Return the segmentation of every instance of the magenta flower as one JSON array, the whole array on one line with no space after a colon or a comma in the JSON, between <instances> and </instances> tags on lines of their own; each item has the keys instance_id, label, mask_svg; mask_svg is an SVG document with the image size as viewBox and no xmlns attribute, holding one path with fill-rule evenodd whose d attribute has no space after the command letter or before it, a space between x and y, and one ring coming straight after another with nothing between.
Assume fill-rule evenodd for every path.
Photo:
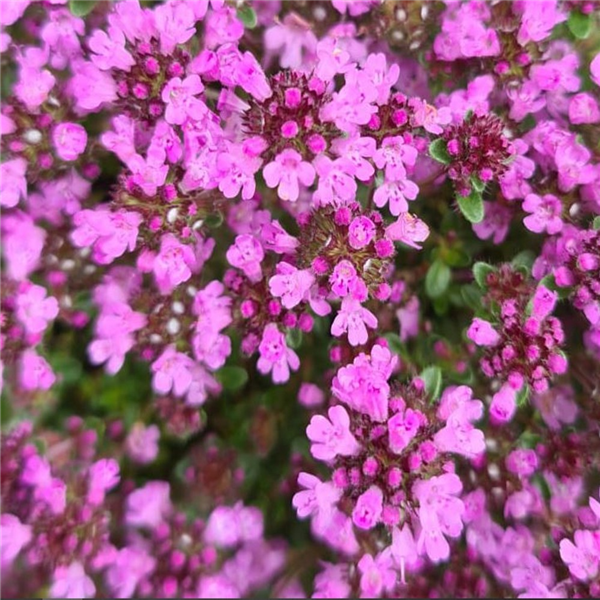
<instances>
[{"instance_id":1,"label":"magenta flower","mask_svg":"<svg viewBox=\"0 0 600 600\"><path fill-rule=\"evenodd\" d=\"M419 218L405 211L399 215L397 220L386 228L386 236L393 241L399 241L418 250L422 247L418 243L425 241L429 235L429 227Z\"/></svg>"},{"instance_id":2,"label":"magenta flower","mask_svg":"<svg viewBox=\"0 0 600 600\"><path fill-rule=\"evenodd\" d=\"M408 524L405 524L402 529L394 528L392 534L392 541L391 552L394 559L400 566L400 580L403 585L406 584L405 573L405 569L406 565L413 565L418 559L418 555L416 543L414 539L413 534Z\"/></svg>"},{"instance_id":3,"label":"magenta flower","mask_svg":"<svg viewBox=\"0 0 600 600\"><path fill-rule=\"evenodd\" d=\"M407 179L407 174L405 165L414 166L418 153L415 148L405 143L403 137L386 137L383 141L381 147L374 153L373 160L376 166L380 169L385 169L385 180L388 182L403 181Z\"/></svg>"},{"instance_id":4,"label":"magenta flower","mask_svg":"<svg viewBox=\"0 0 600 600\"><path fill-rule=\"evenodd\" d=\"M53 582L48 593L50 598L90 598L95 596L96 588L91 578L87 576L81 563L76 561L67 566L61 566L57 567L54 572Z\"/></svg>"},{"instance_id":5,"label":"magenta flower","mask_svg":"<svg viewBox=\"0 0 600 600\"><path fill-rule=\"evenodd\" d=\"M358 216L353 219L349 226L348 233L348 240L351 247L358 250L363 248L369 245L375 236L376 228L372 220L365 216Z\"/></svg>"},{"instance_id":6,"label":"magenta flower","mask_svg":"<svg viewBox=\"0 0 600 600\"><path fill-rule=\"evenodd\" d=\"M166 234L162 236L160 250L153 262L152 270L155 276L157 284L162 294L167 294L180 284L190 279L192 272L196 269L197 261L195 253L191 245L181 243L173 234Z\"/></svg>"},{"instance_id":7,"label":"magenta flower","mask_svg":"<svg viewBox=\"0 0 600 600\"><path fill-rule=\"evenodd\" d=\"M234 244L227 250L226 257L229 264L242 270L249 280L253 282L261 281L262 275L261 262L264 257L264 251L260 243L253 235L246 234L236 236Z\"/></svg>"},{"instance_id":8,"label":"magenta flower","mask_svg":"<svg viewBox=\"0 0 600 600\"><path fill-rule=\"evenodd\" d=\"M183 80L179 77L175 77L168 81L162 91L161 96L166 105L165 116L165 120L172 125L181 125L188 119L195 119L204 112L205 108L203 102L195 97L203 91L204 87L198 75L190 75Z\"/></svg>"},{"instance_id":9,"label":"magenta flower","mask_svg":"<svg viewBox=\"0 0 600 600\"><path fill-rule=\"evenodd\" d=\"M0 536L2 543L0 550L0 564L4 570L12 564L23 548L27 546L32 538L32 530L30 526L24 524L14 515L7 513L3 513L0 518Z\"/></svg>"},{"instance_id":10,"label":"magenta flower","mask_svg":"<svg viewBox=\"0 0 600 600\"><path fill-rule=\"evenodd\" d=\"M167 482L159 481L150 481L144 486L132 492L127 498L125 516L125 522L129 525L134 527L147 528L152 529L164 522L165 518L169 516L173 509L170 499L170 487Z\"/></svg>"},{"instance_id":11,"label":"magenta flower","mask_svg":"<svg viewBox=\"0 0 600 600\"><path fill-rule=\"evenodd\" d=\"M374 314L362 306L359 301L349 297L343 299L341 307L332 324L331 329L332 335L338 337L347 332L349 343L353 346L361 345L366 343L368 339L368 332L367 327L373 329L377 328L377 319Z\"/></svg>"},{"instance_id":12,"label":"magenta flower","mask_svg":"<svg viewBox=\"0 0 600 600\"><path fill-rule=\"evenodd\" d=\"M496 346L500 340L500 336L489 322L479 318L475 318L472 322L467 332L467 337L479 346Z\"/></svg>"},{"instance_id":13,"label":"magenta flower","mask_svg":"<svg viewBox=\"0 0 600 600\"><path fill-rule=\"evenodd\" d=\"M380 521L383 508L383 494L380 488L376 486L372 486L359 496L352 513L352 520L355 526L361 529L366 530L373 529Z\"/></svg>"},{"instance_id":14,"label":"magenta flower","mask_svg":"<svg viewBox=\"0 0 600 600\"><path fill-rule=\"evenodd\" d=\"M341 298L343 298L347 296L353 288L357 281L360 279L353 264L349 261L344 259L337 263L329 279L332 291Z\"/></svg>"},{"instance_id":15,"label":"magenta flower","mask_svg":"<svg viewBox=\"0 0 600 600\"><path fill-rule=\"evenodd\" d=\"M0 205L7 208L11 208L16 206L21 198L27 198L27 181L25 176L27 169L27 162L21 158L18 158L6 161L3 161L0 166Z\"/></svg>"},{"instance_id":16,"label":"magenta flower","mask_svg":"<svg viewBox=\"0 0 600 600\"><path fill-rule=\"evenodd\" d=\"M167 347L164 351L154 362L151 369L153 373L152 384L155 391L159 394L166 394L172 391L177 396L182 396L187 392L192 382L192 377L191 370L193 363L190 357L177 351L173 345Z\"/></svg>"},{"instance_id":17,"label":"magenta flower","mask_svg":"<svg viewBox=\"0 0 600 600\"><path fill-rule=\"evenodd\" d=\"M285 308L290 309L296 306L306 299L309 291L314 282L314 277L309 270L300 270L286 262L282 261L276 266L276 274L269 279L269 288L272 296L281 298L282 304Z\"/></svg>"},{"instance_id":18,"label":"magenta flower","mask_svg":"<svg viewBox=\"0 0 600 600\"><path fill-rule=\"evenodd\" d=\"M306 186L310 186L313 182L315 178L315 169L311 164L302 160L302 156L294 150L290 149L286 149L277 155L274 161L266 165L263 169L263 176L267 185L271 188L277 188L279 198L285 201L295 202L298 198L299 194L299 182Z\"/></svg>"},{"instance_id":19,"label":"magenta flower","mask_svg":"<svg viewBox=\"0 0 600 600\"><path fill-rule=\"evenodd\" d=\"M84 152L87 144L87 135L86 131L81 125L74 123L60 123L54 129L52 133L52 141L57 154L62 160L69 161L74 161Z\"/></svg>"},{"instance_id":20,"label":"magenta flower","mask_svg":"<svg viewBox=\"0 0 600 600\"><path fill-rule=\"evenodd\" d=\"M384 183L376 189L373 198L374 202L377 207L381 208L388 204L390 212L393 216L397 216L408 211L408 205L407 200L414 200L417 196L419 189L417 185L409 180L404 180Z\"/></svg>"},{"instance_id":21,"label":"magenta flower","mask_svg":"<svg viewBox=\"0 0 600 600\"><path fill-rule=\"evenodd\" d=\"M563 539L560 543L560 556L564 563L568 566L569 570L573 576L583 581L595 578L599 571L600 557L600 544L597 538L592 531L582 530L577 530L574 534L574 543L567 539Z\"/></svg>"},{"instance_id":22,"label":"magenta flower","mask_svg":"<svg viewBox=\"0 0 600 600\"><path fill-rule=\"evenodd\" d=\"M47 292L45 288L32 284L26 283L22 285L16 298L16 316L23 325L28 333L35 334L42 333L47 327L49 322L53 320L57 317L59 310L58 301L53 297L47 297Z\"/></svg>"},{"instance_id":23,"label":"magenta flower","mask_svg":"<svg viewBox=\"0 0 600 600\"><path fill-rule=\"evenodd\" d=\"M388 424L389 446L392 451L397 454L401 454L408 446L413 438L417 435L419 429L427 424L427 420L421 412L409 408L404 412L399 412L389 419Z\"/></svg>"},{"instance_id":24,"label":"magenta flower","mask_svg":"<svg viewBox=\"0 0 600 600\"><path fill-rule=\"evenodd\" d=\"M350 419L346 410L341 406L337 405L330 408L328 412L329 419L321 415L313 416L306 430L307 436L311 442L311 453L317 460L329 461L339 455L344 456L352 456L358 452L359 445L350 430Z\"/></svg>"},{"instance_id":25,"label":"magenta flower","mask_svg":"<svg viewBox=\"0 0 600 600\"><path fill-rule=\"evenodd\" d=\"M395 587L397 576L390 551L386 549L374 558L369 554L364 554L357 565L358 570L361 574L360 583L360 588L362 593L362 597L369 598L377 598L385 591L392 591Z\"/></svg>"},{"instance_id":26,"label":"magenta flower","mask_svg":"<svg viewBox=\"0 0 600 600\"><path fill-rule=\"evenodd\" d=\"M341 491L335 487L332 483L327 482L323 482L315 476L305 472L301 472L298 476L298 485L303 489L295 494L292 500L292 505L296 509L298 517L302 519L312 516L317 522L328 523L335 506L341 495Z\"/></svg>"},{"instance_id":27,"label":"magenta flower","mask_svg":"<svg viewBox=\"0 0 600 600\"><path fill-rule=\"evenodd\" d=\"M272 323L266 326L264 330L262 339L259 346L259 358L257 364L258 371L264 375L272 372L272 378L274 383L284 383L288 381L290 374L290 369L295 371L299 368L300 362L296 353L291 349L287 347L284 334L280 332L276 324Z\"/></svg>"},{"instance_id":28,"label":"magenta flower","mask_svg":"<svg viewBox=\"0 0 600 600\"><path fill-rule=\"evenodd\" d=\"M31 349L26 349L23 353L21 357L19 369L19 383L24 390L49 390L57 379L52 369L46 360Z\"/></svg>"},{"instance_id":29,"label":"magenta flower","mask_svg":"<svg viewBox=\"0 0 600 600\"><path fill-rule=\"evenodd\" d=\"M135 65L135 61L131 54L125 49L125 36L119 27L108 27L108 33L101 30L95 30L91 35L88 41L89 48L93 53L90 57L92 62L101 70L106 71L114 68L123 71L129 71Z\"/></svg>"},{"instance_id":30,"label":"magenta flower","mask_svg":"<svg viewBox=\"0 0 600 600\"><path fill-rule=\"evenodd\" d=\"M574 124L589 124L598 123L600 120L600 110L597 102L593 96L588 93L579 93L572 97L569 104L569 120Z\"/></svg>"},{"instance_id":31,"label":"magenta flower","mask_svg":"<svg viewBox=\"0 0 600 600\"><path fill-rule=\"evenodd\" d=\"M135 463L142 464L148 464L153 462L158 455L159 449L160 429L155 425L151 425L146 427L140 422L135 423L126 440L126 450L128 455Z\"/></svg>"},{"instance_id":32,"label":"magenta flower","mask_svg":"<svg viewBox=\"0 0 600 600\"><path fill-rule=\"evenodd\" d=\"M356 198L357 185L354 177L355 167L353 163L344 157L333 160L323 155L319 155L315 160L315 165L318 178L318 184L317 189L312 198L320 205L339 204L337 203L347 204Z\"/></svg>"},{"instance_id":33,"label":"magenta flower","mask_svg":"<svg viewBox=\"0 0 600 600\"><path fill-rule=\"evenodd\" d=\"M537 233L547 232L549 234L556 234L562 230L563 224L561 217L562 211L562 203L557 197L551 194L547 194L542 197L535 194L528 194L523 202L523 208L526 212L533 213L523 219L525 226L531 231Z\"/></svg>"},{"instance_id":34,"label":"magenta flower","mask_svg":"<svg viewBox=\"0 0 600 600\"><path fill-rule=\"evenodd\" d=\"M516 411L516 391L508 384L504 384L499 391L494 394L490 408L490 414L497 423L501 424L511 421Z\"/></svg>"}]
</instances>

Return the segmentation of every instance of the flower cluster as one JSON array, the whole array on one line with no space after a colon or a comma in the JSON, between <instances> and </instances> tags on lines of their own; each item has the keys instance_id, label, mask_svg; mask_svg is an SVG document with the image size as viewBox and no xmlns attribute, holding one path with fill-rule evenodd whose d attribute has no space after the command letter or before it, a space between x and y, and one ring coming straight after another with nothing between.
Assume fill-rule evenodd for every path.
<instances>
[{"instance_id":1,"label":"flower cluster","mask_svg":"<svg viewBox=\"0 0 600 600\"><path fill-rule=\"evenodd\" d=\"M2 593L11 597L442 597L596 597L600 595L600 64L600 4L598 0L432 1L411 0L214 0L104 1L15 0L1 4L0 35L2 70L0 193L1 220L0 331L2 434L0 522Z\"/></svg>"}]
</instances>

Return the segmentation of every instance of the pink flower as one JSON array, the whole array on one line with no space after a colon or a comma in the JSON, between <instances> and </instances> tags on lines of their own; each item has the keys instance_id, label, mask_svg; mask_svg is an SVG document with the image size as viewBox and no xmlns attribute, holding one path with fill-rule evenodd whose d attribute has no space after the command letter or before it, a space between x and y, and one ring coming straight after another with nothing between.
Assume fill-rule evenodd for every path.
<instances>
[{"instance_id":1,"label":"pink flower","mask_svg":"<svg viewBox=\"0 0 600 600\"><path fill-rule=\"evenodd\" d=\"M253 235L245 234L236 236L234 244L227 250L226 257L229 264L242 270L251 282L258 282L262 277L262 270L260 264L264 257L264 251L259 241Z\"/></svg>"},{"instance_id":2,"label":"pink flower","mask_svg":"<svg viewBox=\"0 0 600 600\"><path fill-rule=\"evenodd\" d=\"M21 387L25 390L48 390L54 384L56 377L47 361L36 353L33 349L26 349L21 356L19 374L19 380Z\"/></svg>"},{"instance_id":3,"label":"pink flower","mask_svg":"<svg viewBox=\"0 0 600 600\"><path fill-rule=\"evenodd\" d=\"M529 477L537 470L538 464L538 458L536 452L531 449L520 448L511 452L507 457L505 462L508 471L521 477Z\"/></svg>"},{"instance_id":4,"label":"pink flower","mask_svg":"<svg viewBox=\"0 0 600 600\"><path fill-rule=\"evenodd\" d=\"M12 564L23 548L27 546L32 538L32 531L31 526L23 524L18 517L8 513L3 513L0 517L0 538L2 542L0 549L0 564L5 571Z\"/></svg>"},{"instance_id":5,"label":"pink flower","mask_svg":"<svg viewBox=\"0 0 600 600\"><path fill-rule=\"evenodd\" d=\"M475 318L472 322L467 332L467 337L479 346L495 346L500 340L500 336L489 322L479 318Z\"/></svg>"},{"instance_id":6,"label":"pink flower","mask_svg":"<svg viewBox=\"0 0 600 600\"><path fill-rule=\"evenodd\" d=\"M380 521L383 508L383 494L380 488L376 486L372 486L361 494L356 501L352 514L352 520L355 526L360 529L367 530L374 528Z\"/></svg>"},{"instance_id":7,"label":"pink flower","mask_svg":"<svg viewBox=\"0 0 600 600\"><path fill-rule=\"evenodd\" d=\"M169 233L162 236L160 250L153 263L152 269L156 279L157 284L162 294L169 293L180 284L190 279L192 272L196 268L197 262L195 253L191 245L181 243L174 235Z\"/></svg>"},{"instance_id":8,"label":"pink flower","mask_svg":"<svg viewBox=\"0 0 600 600\"><path fill-rule=\"evenodd\" d=\"M14 94L30 111L34 111L44 103L55 84L55 78L47 69L39 69L35 67L23 67L20 71L18 83L14 87Z\"/></svg>"},{"instance_id":9,"label":"pink flower","mask_svg":"<svg viewBox=\"0 0 600 600\"><path fill-rule=\"evenodd\" d=\"M151 369L153 374L152 385L155 391L159 394L167 394L172 391L175 396L182 396L187 392L192 382L192 376L191 371L193 364L192 359L186 355L177 351L173 345L169 345L163 352L153 363Z\"/></svg>"},{"instance_id":10,"label":"pink flower","mask_svg":"<svg viewBox=\"0 0 600 600\"><path fill-rule=\"evenodd\" d=\"M521 13L521 24L517 34L517 40L521 46L525 46L530 41L538 42L550 36L551 32L555 25L564 21L567 19L567 15L559 10L555 0L551 0L541 3L536 0L524 0L518 4L517 12Z\"/></svg>"},{"instance_id":11,"label":"pink flower","mask_svg":"<svg viewBox=\"0 0 600 600\"><path fill-rule=\"evenodd\" d=\"M414 166L418 153L415 148L405 143L403 137L386 137L383 141L380 149L375 152L373 158L375 165L380 169L385 169L385 178L386 182L402 181L406 180L407 174L405 165Z\"/></svg>"},{"instance_id":12,"label":"pink flower","mask_svg":"<svg viewBox=\"0 0 600 600\"><path fill-rule=\"evenodd\" d=\"M569 120L574 124L587 124L598 123L600 120L600 110L597 102L593 96L588 93L579 93L572 97L569 104Z\"/></svg>"},{"instance_id":13,"label":"pink flower","mask_svg":"<svg viewBox=\"0 0 600 600\"><path fill-rule=\"evenodd\" d=\"M131 54L125 48L125 37L120 28L112 26L108 26L108 33L99 29L94 31L90 36L88 40L88 47L93 53L90 57L91 61L101 70L106 71L115 68L119 70L129 72L131 67L135 65L135 61Z\"/></svg>"},{"instance_id":14,"label":"pink flower","mask_svg":"<svg viewBox=\"0 0 600 600\"><path fill-rule=\"evenodd\" d=\"M22 158L16 158L11 160L5 161L0 164L0 205L7 208L11 208L16 206L21 198L27 199L27 181L26 177L27 167L27 162Z\"/></svg>"},{"instance_id":15,"label":"pink flower","mask_svg":"<svg viewBox=\"0 0 600 600\"><path fill-rule=\"evenodd\" d=\"M74 75L70 82L70 90L75 100L78 107L86 111L95 111L100 108L102 104L114 101L117 97L117 91L116 84L110 74L102 71L95 65L90 62L84 62L74 66Z\"/></svg>"},{"instance_id":16,"label":"pink flower","mask_svg":"<svg viewBox=\"0 0 600 600\"><path fill-rule=\"evenodd\" d=\"M190 5L183 3L169 3L158 6L154 11L154 19L159 36L161 53L168 55L172 54L178 44L183 44L189 40L195 33L196 18Z\"/></svg>"},{"instance_id":17,"label":"pink flower","mask_svg":"<svg viewBox=\"0 0 600 600\"><path fill-rule=\"evenodd\" d=\"M126 503L125 522L132 527L142 527L153 529L162 523L169 515L173 509L170 499L170 487L168 483L163 481L150 481L145 486L134 491L127 497Z\"/></svg>"},{"instance_id":18,"label":"pink flower","mask_svg":"<svg viewBox=\"0 0 600 600\"><path fill-rule=\"evenodd\" d=\"M510 421L513 417L517 407L516 404L516 391L508 384L504 384L499 391L494 394L490 408L490 414L496 423L502 424Z\"/></svg>"},{"instance_id":19,"label":"pink flower","mask_svg":"<svg viewBox=\"0 0 600 600\"><path fill-rule=\"evenodd\" d=\"M354 218L350 224L348 231L348 241L351 247L358 250L363 248L369 245L375 236L376 228L372 220L364 216L359 216Z\"/></svg>"},{"instance_id":20,"label":"pink flower","mask_svg":"<svg viewBox=\"0 0 600 600\"><path fill-rule=\"evenodd\" d=\"M296 509L298 518L304 519L311 515L318 522L322 524L328 524L335 506L341 495L341 491L331 483L327 482L323 482L315 476L305 472L301 472L298 476L298 485L303 489L295 494L292 500L292 505Z\"/></svg>"},{"instance_id":21,"label":"pink flower","mask_svg":"<svg viewBox=\"0 0 600 600\"><path fill-rule=\"evenodd\" d=\"M547 232L549 234L556 234L562 230L563 224L561 219L562 209L562 203L557 197L551 194L547 194L542 197L535 194L528 194L523 202L523 210L532 214L524 218L524 225L531 231L537 233Z\"/></svg>"},{"instance_id":22,"label":"pink flower","mask_svg":"<svg viewBox=\"0 0 600 600\"><path fill-rule=\"evenodd\" d=\"M213 575L204 574L200 577L197 590L197 597L202 599L215 598L241 598L240 593L236 586L225 576L218 573Z\"/></svg>"},{"instance_id":23,"label":"pink flower","mask_svg":"<svg viewBox=\"0 0 600 600\"><path fill-rule=\"evenodd\" d=\"M479 223L472 225L473 230L479 239L487 239L492 238L493 244L500 244L505 239L508 232L512 216L512 210L508 207L497 202L490 202L484 201L484 219ZM505 188L503 186L503 194Z\"/></svg>"},{"instance_id":24,"label":"pink flower","mask_svg":"<svg viewBox=\"0 0 600 600\"><path fill-rule=\"evenodd\" d=\"M407 200L414 200L417 196L419 189L417 185L408 179L400 181L386 182L377 188L373 196L374 202L377 207L381 208L388 204L390 212L394 217L408 211L408 205Z\"/></svg>"},{"instance_id":25,"label":"pink flower","mask_svg":"<svg viewBox=\"0 0 600 600\"><path fill-rule=\"evenodd\" d=\"M321 405L325 399L325 393L316 385L311 383L303 382L300 386L298 394L298 401L305 407L309 408Z\"/></svg>"},{"instance_id":26,"label":"pink flower","mask_svg":"<svg viewBox=\"0 0 600 600\"><path fill-rule=\"evenodd\" d=\"M558 300L558 296L557 292L552 291L540 284L536 289L532 302L532 311L531 316L539 320L542 320L552 312Z\"/></svg>"},{"instance_id":27,"label":"pink flower","mask_svg":"<svg viewBox=\"0 0 600 600\"><path fill-rule=\"evenodd\" d=\"M358 276L354 265L348 260L344 259L337 263L329 279L332 291L341 298L343 298L348 295L355 284L360 279Z\"/></svg>"},{"instance_id":28,"label":"pink flower","mask_svg":"<svg viewBox=\"0 0 600 600\"><path fill-rule=\"evenodd\" d=\"M38 334L44 332L48 325L48 323L56 318L59 312L58 301L53 297L47 297L47 292L45 288L27 282L22 285L16 298L16 317L23 325L28 333L33 334Z\"/></svg>"},{"instance_id":29,"label":"pink flower","mask_svg":"<svg viewBox=\"0 0 600 600\"><path fill-rule=\"evenodd\" d=\"M600 544L592 531L584 530L577 530L574 534L574 543L567 539L563 539L560 543L560 554L561 558L568 567L572 575L577 578L584 581L595 578L598 573L600 557Z\"/></svg>"},{"instance_id":30,"label":"pink flower","mask_svg":"<svg viewBox=\"0 0 600 600\"><path fill-rule=\"evenodd\" d=\"M272 371L272 378L274 383L284 383L289 380L290 373L290 369L294 371L298 369L300 362L296 353L291 349L287 347L284 334L280 332L276 324L272 323L266 326L264 330L262 339L259 346L259 358L257 364L258 371L264 375Z\"/></svg>"},{"instance_id":31,"label":"pink flower","mask_svg":"<svg viewBox=\"0 0 600 600\"><path fill-rule=\"evenodd\" d=\"M62 160L69 161L74 161L84 152L87 144L87 133L83 126L75 123L60 123L54 129L52 133L52 141L57 154Z\"/></svg>"},{"instance_id":32,"label":"pink flower","mask_svg":"<svg viewBox=\"0 0 600 600\"><path fill-rule=\"evenodd\" d=\"M395 587L397 575L392 560L390 551L386 549L378 555L375 559L369 554L364 554L357 565L358 570L361 574L360 583L361 597L366 598L380 598L383 591L392 591Z\"/></svg>"},{"instance_id":33,"label":"pink flower","mask_svg":"<svg viewBox=\"0 0 600 600\"><path fill-rule=\"evenodd\" d=\"M396 526L392 532L392 541L391 552L394 559L400 566L401 583L406 585L405 572L405 564L412 565L416 563L418 559L418 554L416 544L411 530L408 524L405 524L400 531Z\"/></svg>"},{"instance_id":34,"label":"pink flower","mask_svg":"<svg viewBox=\"0 0 600 600\"><path fill-rule=\"evenodd\" d=\"M600 86L600 53L598 53L590 63L590 75L593 82L598 86Z\"/></svg>"},{"instance_id":35,"label":"pink flower","mask_svg":"<svg viewBox=\"0 0 600 600\"><path fill-rule=\"evenodd\" d=\"M285 149L276 156L274 161L266 165L263 169L263 176L268 187L273 188L277 187L279 198L285 201L295 202L298 198L299 194L299 182L306 186L310 186L313 182L315 178L315 169L311 164L302 160L302 156L294 150L290 149Z\"/></svg>"},{"instance_id":36,"label":"pink flower","mask_svg":"<svg viewBox=\"0 0 600 600\"><path fill-rule=\"evenodd\" d=\"M355 167L353 163L344 157L333 160L323 155L319 155L315 160L315 165L318 176L318 186L313 196L314 201L319 205L342 204L347 204L354 200L357 190L357 185L354 177Z\"/></svg>"},{"instance_id":37,"label":"pink flower","mask_svg":"<svg viewBox=\"0 0 600 600\"><path fill-rule=\"evenodd\" d=\"M419 218L406 212L400 214L396 222L389 225L386 229L386 236L393 241L399 241L414 248L421 249L419 242L425 241L429 235L429 227Z\"/></svg>"},{"instance_id":38,"label":"pink flower","mask_svg":"<svg viewBox=\"0 0 600 600\"><path fill-rule=\"evenodd\" d=\"M282 305L288 309L292 309L306 299L309 291L315 280L313 274L308 270L299 270L295 267L284 261L277 264L276 270L276 274L269 279L269 288L272 296L282 298Z\"/></svg>"},{"instance_id":39,"label":"pink flower","mask_svg":"<svg viewBox=\"0 0 600 600\"><path fill-rule=\"evenodd\" d=\"M141 548L133 547L126 547L118 551L116 556L111 562L106 572L106 581L109 588L116 598L128 598L134 596L135 591L137 586L140 581L152 573L157 561Z\"/></svg>"},{"instance_id":40,"label":"pink flower","mask_svg":"<svg viewBox=\"0 0 600 600\"><path fill-rule=\"evenodd\" d=\"M339 455L344 456L353 456L359 451L359 445L350 430L350 419L346 410L340 404L330 408L328 412L329 419L321 415L313 416L306 430L307 436L311 442L311 453L317 460L329 461Z\"/></svg>"},{"instance_id":41,"label":"pink flower","mask_svg":"<svg viewBox=\"0 0 600 600\"><path fill-rule=\"evenodd\" d=\"M95 586L91 578L87 576L80 562L73 562L68 567L62 566L57 567L54 572L53 581L52 585L49 591L49 598L91 598L95 596L96 590Z\"/></svg>"},{"instance_id":42,"label":"pink flower","mask_svg":"<svg viewBox=\"0 0 600 600\"><path fill-rule=\"evenodd\" d=\"M332 335L338 337L347 331L349 343L353 346L365 344L368 340L368 334L367 327L374 329L377 327L377 319L375 315L361 305L359 301L347 296L342 302L341 308L333 322L331 328Z\"/></svg>"},{"instance_id":43,"label":"pink flower","mask_svg":"<svg viewBox=\"0 0 600 600\"><path fill-rule=\"evenodd\" d=\"M139 464L148 464L154 461L158 455L159 449L158 443L160 438L160 429L155 425L151 425L146 427L140 422L135 423L126 440L126 450L129 457L135 462Z\"/></svg>"},{"instance_id":44,"label":"pink flower","mask_svg":"<svg viewBox=\"0 0 600 600\"><path fill-rule=\"evenodd\" d=\"M389 443L390 449L397 454L401 454L417 434L419 429L427 423L425 416L421 412L409 408L404 412L397 413L388 421Z\"/></svg>"},{"instance_id":45,"label":"pink flower","mask_svg":"<svg viewBox=\"0 0 600 600\"><path fill-rule=\"evenodd\" d=\"M195 97L203 91L204 87L198 75L190 75L183 80L177 77L170 79L163 89L161 96L166 105L165 116L165 120L172 125L181 125L188 119L196 119L205 112L206 107L203 102Z\"/></svg>"}]
</instances>

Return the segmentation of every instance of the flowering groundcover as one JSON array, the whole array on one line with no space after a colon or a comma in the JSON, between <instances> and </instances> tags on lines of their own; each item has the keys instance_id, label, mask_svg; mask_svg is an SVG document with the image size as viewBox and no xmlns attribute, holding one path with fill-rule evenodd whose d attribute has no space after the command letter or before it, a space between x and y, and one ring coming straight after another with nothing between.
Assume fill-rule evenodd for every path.
<instances>
[{"instance_id":1,"label":"flowering groundcover","mask_svg":"<svg viewBox=\"0 0 600 600\"><path fill-rule=\"evenodd\" d=\"M0 555L2 595L21 598L165 597L226 598L600 597L600 2L566 0L413 0L179 0L155 1L2 0L0 6L2 83L0 192L2 241L1 308L2 405Z\"/></svg>"}]
</instances>

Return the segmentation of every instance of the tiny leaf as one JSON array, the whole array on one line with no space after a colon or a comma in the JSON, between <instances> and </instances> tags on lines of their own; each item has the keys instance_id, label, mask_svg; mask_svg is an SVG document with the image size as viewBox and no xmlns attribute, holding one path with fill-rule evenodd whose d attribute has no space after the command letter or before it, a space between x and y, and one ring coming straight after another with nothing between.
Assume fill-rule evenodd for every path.
<instances>
[{"instance_id":1,"label":"tiny leaf","mask_svg":"<svg viewBox=\"0 0 600 600\"><path fill-rule=\"evenodd\" d=\"M577 10L575 10L570 13L567 23L567 25L572 34L578 39L586 39L590 34L592 26L592 20L590 15L585 15Z\"/></svg>"},{"instance_id":2,"label":"tiny leaf","mask_svg":"<svg viewBox=\"0 0 600 600\"><path fill-rule=\"evenodd\" d=\"M471 184L474 190L478 192L483 192L486 186L485 182L484 182L476 175L472 175L470 179Z\"/></svg>"},{"instance_id":3,"label":"tiny leaf","mask_svg":"<svg viewBox=\"0 0 600 600\"><path fill-rule=\"evenodd\" d=\"M425 286L426 292L429 297L434 299L442 296L448 287L451 279L451 269L446 264L439 260L435 260L430 267L427 273L425 281Z\"/></svg>"},{"instance_id":4,"label":"tiny leaf","mask_svg":"<svg viewBox=\"0 0 600 600\"><path fill-rule=\"evenodd\" d=\"M516 255L511 261L511 265L516 268L521 268L529 273L536 259L536 255L530 250L523 250Z\"/></svg>"},{"instance_id":5,"label":"tiny leaf","mask_svg":"<svg viewBox=\"0 0 600 600\"><path fill-rule=\"evenodd\" d=\"M496 270L493 266L487 263L483 262L476 262L473 267L473 276L478 285L484 289L487 285L487 276L491 273L495 272Z\"/></svg>"},{"instance_id":6,"label":"tiny leaf","mask_svg":"<svg viewBox=\"0 0 600 600\"><path fill-rule=\"evenodd\" d=\"M432 142L429 146L429 152L430 156L440 163L444 164L448 164L451 162L451 158L448 152L447 147L447 143L443 138L438 138Z\"/></svg>"},{"instance_id":7,"label":"tiny leaf","mask_svg":"<svg viewBox=\"0 0 600 600\"><path fill-rule=\"evenodd\" d=\"M226 391L236 391L242 388L248 380L248 373L244 368L237 366L225 366L216 373L217 378Z\"/></svg>"},{"instance_id":8,"label":"tiny leaf","mask_svg":"<svg viewBox=\"0 0 600 600\"><path fill-rule=\"evenodd\" d=\"M69 8L72 14L77 17L84 17L90 13L94 9L96 2L95 0L69 0Z\"/></svg>"},{"instance_id":9,"label":"tiny leaf","mask_svg":"<svg viewBox=\"0 0 600 600\"><path fill-rule=\"evenodd\" d=\"M286 342L289 347L293 349L297 349L301 346L303 337L302 330L295 328L293 329L289 329L286 334Z\"/></svg>"},{"instance_id":10,"label":"tiny leaf","mask_svg":"<svg viewBox=\"0 0 600 600\"><path fill-rule=\"evenodd\" d=\"M484 217L484 207L481 193L474 189L473 189L468 196L464 196L458 195L457 198L458 205L465 218L472 223L476 224L481 222Z\"/></svg>"},{"instance_id":11,"label":"tiny leaf","mask_svg":"<svg viewBox=\"0 0 600 600\"><path fill-rule=\"evenodd\" d=\"M428 395L429 395L432 402L438 399L441 392L442 384L442 373L440 367L433 365L424 369L418 377L423 380Z\"/></svg>"},{"instance_id":12,"label":"tiny leaf","mask_svg":"<svg viewBox=\"0 0 600 600\"><path fill-rule=\"evenodd\" d=\"M526 384L524 384L521 389L517 392L516 403L519 408L524 406L527 402L529 397L529 386Z\"/></svg>"},{"instance_id":13,"label":"tiny leaf","mask_svg":"<svg viewBox=\"0 0 600 600\"><path fill-rule=\"evenodd\" d=\"M257 16L253 8L247 5L245 5L237 9L237 16L247 29L252 29L256 27L257 23Z\"/></svg>"},{"instance_id":14,"label":"tiny leaf","mask_svg":"<svg viewBox=\"0 0 600 600\"><path fill-rule=\"evenodd\" d=\"M389 332L383 336L387 341L390 349L393 354L401 354L403 349L403 345L401 340L398 334L391 332Z\"/></svg>"},{"instance_id":15,"label":"tiny leaf","mask_svg":"<svg viewBox=\"0 0 600 600\"><path fill-rule=\"evenodd\" d=\"M600 216L596 216L593 221L592 226L594 230L600 230Z\"/></svg>"}]
</instances>

